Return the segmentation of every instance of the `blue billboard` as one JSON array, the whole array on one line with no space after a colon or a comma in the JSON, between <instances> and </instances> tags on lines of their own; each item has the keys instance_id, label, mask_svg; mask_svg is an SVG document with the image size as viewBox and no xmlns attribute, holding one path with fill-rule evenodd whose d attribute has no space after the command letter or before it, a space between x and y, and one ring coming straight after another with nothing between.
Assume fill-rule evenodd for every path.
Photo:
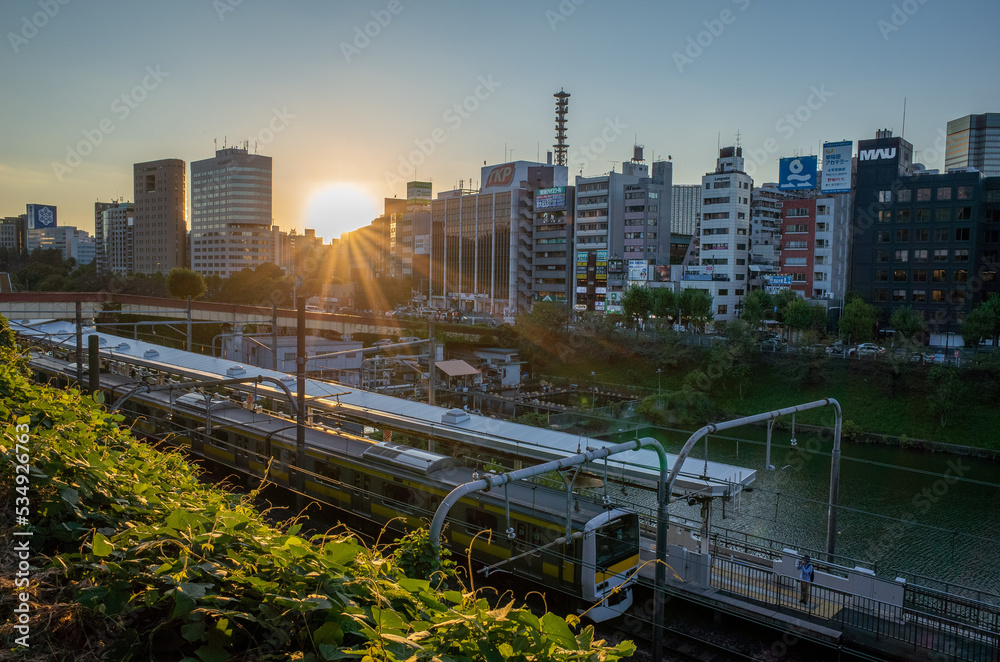
<instances>
[{"instance_id":1,"label":"blue billboard","mask_svg":"<svg viewBox=\"0 0 1000 662\"><path fill-rule=\"evenodd\" d=\"M39 229L52 228L57 226L56 206L32 204L27 204L27 229Z\"/></svg>"},{"instance_id":2,"label":"blue billboard","mask_svg":"<svg viewBox=\"0 0 1000 662\"><path fill-rule=\"evenodd\" d=\"M779 189L784 190L807 189L815 189L817 184L816 178L817 172L818 157L814 155L780 159L779 172Z\"/></svg>"}]
</instances>

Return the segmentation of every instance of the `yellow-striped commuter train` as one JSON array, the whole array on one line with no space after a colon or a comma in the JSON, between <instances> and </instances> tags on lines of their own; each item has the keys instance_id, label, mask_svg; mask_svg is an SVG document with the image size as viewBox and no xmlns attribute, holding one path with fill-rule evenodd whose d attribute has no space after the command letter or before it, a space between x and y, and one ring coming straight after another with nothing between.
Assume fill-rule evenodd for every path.
<instances>
[{"instance_id":1,"label":"yellow-striped commuter train","mask_svg":"<svg viewBox=\"0 0 1000 662\"><path fill-rule=\"evenodd\" d=\"M600 622L620 615L632 604L632 582L639 562L639 520L636 512L580 496L568 504L566 491L539 484L520 482L465 498L451 510L443 543L477 563L510 573L547 595L550 609L570 606L553 599L558 593L587 608L586 617ZM394 520L414 529L430 519L443 498L457 486L476 479L475 470L455 458L402 445L375 441L336 428L311 426L306 428L306 458L299 469L305 474L305 494L341 509L348 519L361 519L380 527ZM120 411L134 421L133 430L150 437L170 440L194 455L252 477L263 477L285 488L297 479L289 473L296 451L296 426L289 418L224 398L177 390L144 392L140 389L123 404ZM76 381L76 366L56 352L32 355L28 365L37 379L62 386ZM109 403L142 382L125 364L102 359L101 386ZM487 529L491 535L476 535Z\"/></svg>"}]
</instances>

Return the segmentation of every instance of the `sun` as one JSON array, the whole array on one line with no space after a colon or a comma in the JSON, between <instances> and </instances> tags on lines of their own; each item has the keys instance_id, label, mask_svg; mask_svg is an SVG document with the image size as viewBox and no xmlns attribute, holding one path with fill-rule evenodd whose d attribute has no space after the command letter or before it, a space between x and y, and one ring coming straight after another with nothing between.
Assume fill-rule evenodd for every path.
<instances>
[{"instance_id":1,"label":"sun","mask_svg":"<svg viewBox=\"0 0 1000 662\"><path fill-rule=\"evenodd\" d=\"M327 240L337 238L342 234L370 224L378 215L376 205L361 186L347 183L337 183L324 186L310 197L306 212L306 227L315 229L317 235Z\"/></svg>"}]
</instances>

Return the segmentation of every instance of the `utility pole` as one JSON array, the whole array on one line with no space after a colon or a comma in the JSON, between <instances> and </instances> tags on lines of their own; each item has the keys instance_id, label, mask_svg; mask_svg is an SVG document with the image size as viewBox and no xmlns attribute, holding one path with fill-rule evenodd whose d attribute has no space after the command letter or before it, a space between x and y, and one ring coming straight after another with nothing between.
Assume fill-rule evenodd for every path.
<instances>
[{"instance_id":1,"label":"utility pole","mask_svg":"<svg viewBox=\"0 0 1000 662\"><path fill-rule=\"evenodd\" d=\"M187 320L187 339L186 352L192 352L192 313L191 306L192 298L189 294L187 297L187 312L186 316Z\"/></svg>"},{"instance_id":2,"label":"utility pole","mask_svg":"<svg viewBox=\"0 0 1000 662\"><path fill-rule=\"evenodd\" d=\"M428 404L433 406L436 404L435 399L436 363L435 320L431 317L428 324L429 340L428 379Z\"/></svg>"},{"instance_id":3,"label":"utility pole","mask_svg":"<svg viewBox=\"0 0 1000 662\"><path fill-rule=\"evenodd\" d=\"M82 302L78 299L75 303L76 325L76 360L77 368L76 373L77 383L77 387L82 390L83 386L83 363L84 357L83 353L82 312Z\"/></svg>"},{"instance_id":4,"label":"utility pole","mask_svg":"<svg viewBox=\"0 0 1000 662\"><path fill-rule=\"evenodd\" d=\"M305 384L306 380L305 297L297 299L297 351L296 356L297 378L297 429L294 488L299 492L297 499L300 510L305 507L305 483L303 469L305 457Z\"/></svg>"}]
</instances>

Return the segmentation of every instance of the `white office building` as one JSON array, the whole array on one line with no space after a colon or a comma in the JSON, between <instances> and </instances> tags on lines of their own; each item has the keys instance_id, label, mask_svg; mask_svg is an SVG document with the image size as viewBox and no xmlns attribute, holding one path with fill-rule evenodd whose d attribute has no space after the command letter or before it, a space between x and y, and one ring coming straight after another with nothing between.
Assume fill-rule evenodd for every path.
<instances>
[{"instance_id":1,"label":"white office building","mask_svg":"<svg viewBox=\"0 0 1000 662\"><path fill-rule=\"evenodd\" d=\"M225 278L246 268L253 268L274 260L274 239L271 227L272 219L272 158L249 153L246 146L217 149L215 157L191 163L192 195L191 268L205 276L216 275Z\"/></svg>"},{"instance_id":2,"label":"white office building","mask_svg":"<svg viewBox=\"0 0 1000 662\"><path fill-rule=\"evenodd\" d=\"M750 202L754 181L745 171L741 147L721 148L715 171L707 174L702 178L702 205L700 226L698 232L699 259L685 267L680 283L682 289L692 288L706 290L713 298L713 310L717 323L737 319L742 299L747 290L750 273Z\"/></svg>"},{"instance_id":3,"label":"white office building","mask_svg":"<svg viewBox=\"0 0 1000 662\"><path fill-rule=\"evenodd\" d=\"M671 234L693 235L696 233L697 221L701 213L702 191L701 185L672 185L671 219Z\"/></svg>"}]
</instances>

